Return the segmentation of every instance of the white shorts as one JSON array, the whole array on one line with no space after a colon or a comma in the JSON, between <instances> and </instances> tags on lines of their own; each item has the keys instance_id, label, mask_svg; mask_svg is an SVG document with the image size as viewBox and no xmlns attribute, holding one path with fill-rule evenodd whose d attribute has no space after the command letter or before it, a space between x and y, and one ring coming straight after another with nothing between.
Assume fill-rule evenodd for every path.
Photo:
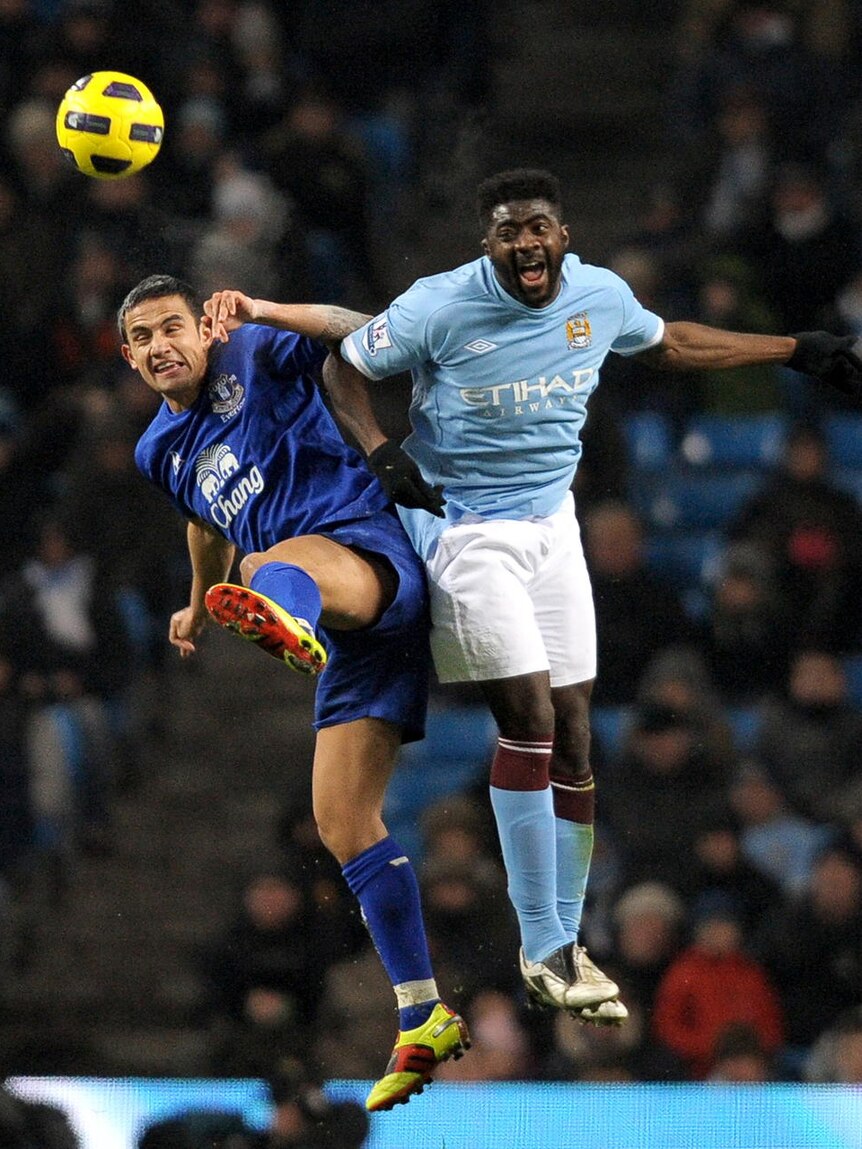
<instances>
[{"instance_id":1,"label":"white shorts","mask_svg":"<svg viewBox=\"0 0 862 1149\"><path fill-rule=\"evenodd\" d=\"M528 520L489 520L457 524L442 531L434 553L427 563L432 617L431 643L437 675L441 682L486 681L548 670L553 687L594 679L596 671L596 630L593 598L571 494L560 510L547 518Z\"/></svg>"}]
</instances>

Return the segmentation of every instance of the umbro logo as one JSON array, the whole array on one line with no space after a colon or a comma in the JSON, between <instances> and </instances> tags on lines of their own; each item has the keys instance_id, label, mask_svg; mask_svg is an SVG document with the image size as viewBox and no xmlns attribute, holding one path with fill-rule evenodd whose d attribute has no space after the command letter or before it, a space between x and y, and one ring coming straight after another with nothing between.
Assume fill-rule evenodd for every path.
<instances>
[{"instance_id":1,"label":"umbro logo","mask_svg":"<svg viewBox=\"0 0 862 1149\"><path fill-rule=\"evenodd\" d=\"M490 341L479 338L465 345L465 349L477 354L484 354L498 347L498 345Z\"/></svg>"}]
</instances>

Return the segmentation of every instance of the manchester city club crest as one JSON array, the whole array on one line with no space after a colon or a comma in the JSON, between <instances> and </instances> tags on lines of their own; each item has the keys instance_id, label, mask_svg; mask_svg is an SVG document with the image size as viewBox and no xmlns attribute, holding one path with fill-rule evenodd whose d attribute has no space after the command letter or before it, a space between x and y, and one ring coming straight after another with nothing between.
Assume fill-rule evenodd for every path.
<instances>
[{"instance_id":1,"label":"manchester city club crest","mask_svg":"<svg viewBox=\"0 0 862 1149\"><path fill-rule=\"evenodd\" d=\"M566 336L568 349L573 350L588 348L592 341L591 327L588 312L580 312L569 317L566 321Z\"/></svg>"},{"instance_id":2,"label":"manchester city club crest","mask_svg":"<svg viewBox=\"0 0 862 1149\"><path fill-rule=\"evenodd\" d=\"M213 412L221 417L222 421L226 422L240 410L244 402L244 388L238 381L236 375L221 374L215 377L208 385L208 391Z\"/></svg>"}]
</instances>

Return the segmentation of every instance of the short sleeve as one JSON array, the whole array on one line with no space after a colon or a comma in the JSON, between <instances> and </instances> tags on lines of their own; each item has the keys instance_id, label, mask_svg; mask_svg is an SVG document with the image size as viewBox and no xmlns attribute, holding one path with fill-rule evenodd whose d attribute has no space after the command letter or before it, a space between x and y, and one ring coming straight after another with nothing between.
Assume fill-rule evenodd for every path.
<instances>
[{"instance_id":1,"label":"short sleeve","mask_svg":"<svg viewBox=\"0 0 862 1149\"><path fill-rule=\"evenodd\" d=\"M428 336L428 316L422 289L415 286L393 301L386 310L346 337L341 344L343 357L366 377L376 380L410 370L433 358Z\"/></svg>"},{"instance_id":2,"label":"short sleeve","mask_svg":"<svg viewBox=\"0 0 862 1149\"><path fill-rule=\"evenodd\" d=\"M294 377L308 373L324 361L328 353L327 347L323 344L289 331L280 331L272 330L270 349L274 372L283 377Z\"/></svg>"},{"instance_id":3,"label":"short sleeve","mask_svg":"<svg viewBox=\"0 0 862 1149\"><path fill-rule=\"evenodd\" d=\"M664 334L664 321L658 316L641 305L626 282L615 275L616 284L620 293L623 312L621 328L611 345L611 350L624 356L641 352L660 343Z\"/></svg>"}]
</instances>

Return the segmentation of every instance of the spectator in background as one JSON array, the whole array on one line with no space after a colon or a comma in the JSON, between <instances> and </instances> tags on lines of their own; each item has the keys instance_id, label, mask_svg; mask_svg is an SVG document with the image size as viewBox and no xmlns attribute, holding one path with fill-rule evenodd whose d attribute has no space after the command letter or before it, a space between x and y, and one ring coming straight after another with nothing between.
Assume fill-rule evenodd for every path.
<instances>
[{"instance_id":1,"label":"spectator in background","mask_svg":"<svg viewBox=\"0 0 862 1149\"><path fill-rule=\"evenodd\" d=\"M722 899L708 899L696 913L690 946L681 952L669 966L658 989L653 1020L656 1038L682 1058L692 1079L701 1081L713 1070L719 1041L725 1039L728 1028L741 1024L749 1025L766 1053L773 1054L783 1045L784 1025L781 1003L765 969L743 952L743 925Z\"/></svg>"},{"instance_id":2,"label":"spectator in background","mask_svg":"<svg viewBox=\"0 0 862 1149\"><path fill-rule=\"evenodd\" d=\"M846 677L840 659L827 651L807 650L799 653L792 662L784 691L765 702L754 749L756 755L797 814L817 822L847 824L858 810L862 796L862 779L859 768L862 743L862 711L848 701Z\"/></svg>"},{"instance_id":3,"label":"spectator in background","mask_svg":"<svg viewBox=\"0 0 862 1149\"><path fill-rule=\"evenodd\" d=\"M94 556L76 549L71 531L61 519L49 513L41 521L34 550L22 567L3 583L2 598L10 657L19 672L20 689L30 702L28 725L29 767L34 814L43 840L60 859L79 845L98 851L109 845L111 803L116 771L115 745L110 718L110 701L124 690L128 682L128 651L115 599Z\"/></svg>"},{"instance_id":4,"label":"spectator in background","mask_svg":"<svg viewBox=\"0 0 862 1149\"><path fill-rule=\"evenodd\" d=\"M212 221L203 231L189 253L190 274L206 297L230 283L254 298L296 298L300 290L299 280L288 271L298 263L290 245L299 241L290 231L290 207L284 196L278 194L265 174L249 172L224 161L214 179Z\"/></svg>"},{"instance_id":5,"label":"spectator in background","mask_svg":"<svg viewBox=\"0 0 862 1149\"><path fill-rule=\"evenodd\" d=\"M698 287L696 313L699 321L708 325L734 330L747 330L765 333L776 329L776 319L764 295L756 288L754 271L743 261L734 256L717 256L703 261ZM721 371L706 371L698 374L696 384L700 410L725 415L748 415L780 409L782 402L776 369L770 365L750 365Z\"/></svg>"},{"instance_id":6,"label":"spectator in background","mask_svg":"<svg viewBox=\"0 0 862 1149\"><path fill-rule=\"evenodd\" d=\"M324 1091L321 1080L296 1058L282 1058L267 1076L269 1092L273 1107L268 1129L262 1134L240 1143L235 1149L335 1149L362 1149L370 1128L369 1117L357 1102L331 1100Z\"/></svg>"},{"instance_id":7,"label":"spectator in background","mask_svg":"<svg viewBox=\"0 0 862 1149\"><path fill-rule=\"evenodd\" d=\"M774 879L755 868L742 854L736 821L730 811L719 809L709 818L695 839L691 864L686 867L689 899L721 897L733 910L746 937L762 920L765 915L781 897L780 887Z\"/></svg>"},{"instance_id":8,"label":"spectator in background","mask_svg":"<svg viewBox=\"0 0 862 1149\"><path fill-rule=\"evenodd\" d=\"M703 204L702 219L705 229L713 244L718 245L733 240L734 236L759 222L770 185L773 150L768 112L761 96L751 88L741 87L724 92L714 120L715 139L712 146L704 150L711 163L711 170L701 177L704 185L698 198Z\"/></svg>"},{"instance_id":9,"label":"spectator in background","mask_svg":"<svg viewBox=\"0 0 862 1149\"><path fill-rule=\"evenodd\" d=\"M620 761L603 781L602 811L620 851L621 879L624 884L648 880L662 881L675 889L687 882L688 875L680 863L680 857L690 857L698 833L707 822L711 808L722 804L724 778L706 762L691 716L666 706L646 705L637 711ZM644 811L651 811L653 816L645 817Z\"/></svg>"},{"instance_id":10,"label":"spectator in background","mask_svg":"<svg viewBox=\"0 0 862 1149\"><path fill-rule=\"evenodd\" d=\"M715 1042L712 1057L712 1064L707 1080L711 1082L744 1084L766 1084L776 1080L779 1076L777 1051L769 1052L754 1027L746 1023L729 1025Z\"/></svg>"},{"instance_id":11,"label":"spectator in background","mask_svg":"<svg viewBox=\"0 0 862 1149\"><path fill-rule=\"evenodd\" d=\"M730 707L756 704L784 681L795 631L793 616L786 605L769 556L762 548L750 543L737 543L728 547L724 554L697 642L722 702Z\"/></svg>"},{"instance_id":12,"label":"spectator in background","mask_svg":"<svg viewBox=\"0 0 862 1149\"><path fill-rule=\"evenodd\" d=\"M829 844L815 861L809 886L799 898L778 901L749 941L751 952L762 962L780 993L791 1055L805 1050L846 1010L862 1001L862 865L858 853L840 843Z\"/></svg>"},{"instance_id":13,"label":"spectator in background","mask_svg":"<svg viewBox=\"0 0 862 1149\"><path fill-rule=\"evenodd\" d=\"M176 219L163 207L160 181L153 180L150 170L144 170L131 179L87 181L85 212L88 232L97 236L122 264L122 280L143 278L152 266L163 266L174 262L174 248L180 244Z\"/></svg>"},{"instance_id":14,"label":"spectator in background","mask_svg":"<svg viewBox=\"0 0 862 1149\"><path fill-rule=\"evenodd\" d=\"M858 646L862 624L862 509L853 497L835 486L829 476L830 457L824 433L815 424L799 423L790 428L777 468L727 528L730 539L755 544L769 559L781 594L791 614L796 647L805 644L839 652Z\"/></svg>"},{"instance_id":15,"label":"spectator in background","mask_svg":"<svg viewBox=\"0 0 862 1149\"><path fill-rule=\"evenodd\" d=\"M802 39L798 16L779 0L721 0L710 5L688 5L683 8L678 41L678 67L667 88L668 106L672 116L669 126L674 137L691 150L703 145L729 93L742 87L757 93L766 108L776 139L809 142L816 136L815 126L820 124L818 68Z\"/></svg>"},{"instance_id":16,"label":"spectator in background","mask_svg":"<svg viewBox=\"0 0 862 1149\"><path fill-rule=\"evenodd\" d=\"M68 1114L60 1106L19 1098L5 1085L0 1087L0 1143L6 1149L79 1149L81 1143Z\"/></svg>"},{"instance_id":17,"label":"spectator in background","mask_svg":"<svg viewBox=\"0 0 862 1149\"><path fill-rule=\"evenodd\" d=\"M266 1073L284 1048L306 1047L310 1039L323 977L332 956L321 951L315 934L313 913L306 901L301 884L279 866L259 870L243 887L239 913L226 933L201 954L200 968L209 989L207 1011L216 1044L212 1070L224 1076L259 1076Z\"/></svg>"},{"instance_id":18,"label":"spectator in background","mask_svg":"<svg viewBox=\"0 0 862 1149\"><path fill-rule=\"evenodd\" d=\"M776 171L767 207L766 219L739 238L739 245L744 256L757 271L762 291L775 309L779 330L811 330L822 326L836 298L858 272L862 260L859 223L846 215L833 196L826 173L815 165L795 162L781 165Z\"/></svg>"},{"instance_id":19,"label":"spectator in background","mask_svg":"<svg viewBox=\"0 0 862 1149\"><path fill-rule=\"evenodd\" d=\"M60 242L55 221L47 222L38 211L32 211L26 193L19 188L8 169L0 177L0 307L6 319L0 330L0 357L3 363L3 390L23 413L30 411L41 401L47 389L55 385L55 362L45 338L45 331L55 319L59 298L59 286L65 275L65 241Z\"/></svg>"},{"instance_id":20,"label":"spectator in background","mask_svg":"<svg viewBox=\"0 0 862 1149\"><path fill-rule=\"evenodd\" d=\"M690 644L684 647L669 647L659 653L645 666L638 687L637 701L641 706L656 705L669 708L676 713L687 717L696 733L698 747L708 771L718 777L727 777L735 762L736 751L733 731L724 708L709 674L705 661L695 646Z\"/></svg>"},{"instance_id":21,"label":"spectator in background","mask_svg":"<svg viewBox=\"0 0 862 1149\"><path fill-rule=\"evenodd\" d=\"M202 225L211 219L213 206L212 190L219 167L228 151L228 138L225 109L216 97L208 95L191 97L183 101L175 112L173 130L166 133L165 142L159 157L160 167L159 198L166 211L179 218L188 245L198 234Z\"/></svg>"},{"instance_id":22,"label":"spectator in background","mask_svg":"<svg viewBox=\"0 0 862 1149\"><path fill-rule=\"evenodd\" d=\"M862 1085L862 1006L856 1005L843 1013L818 1037L804 1062L803 1074L805 1081L818 1084L833 1083L848 1085Z\"/></svg>"},{"instance_id":23,"label":"spectator in background","mask_svg":"<svg viewBox=\"0 0 862 1149\"><path fill-rule=\"evenodd\" d=\"M79 232L76 250L65 277L57 315L51 326L60 383L82 385L102 383L115 369L117 353L116 310L123 296L124 264L116 249L108 245L106 239L93 230Z\"/></svg>"},{"instance_id":24,"label":"spectator in background","mask_svg":"<svg viewBox=\"0 0 862 1149\"><path fill-rule=\"evenodd\" d=\"M756 868L779 883L785 898L799 896L809 883L814 860L834 834L832 830L790 810L783 792L762 764L753 759L742 762L729 790L729 800L740 825L739 842L743 856Z\"/></svg>"},{"instance_id":25,"label":"spectator in background","mask_svg":"<svg viewBox=\"0 0 862 1149\"><path fill-rule=\"evenodd\" d=\"M0 786L3 796L0 806L0 977L6 973L6 961L10 955L10 924L7 918L7 880L13 877L31 861L35 845L26 739L27 700L22 691L18 668L6 648L11 646L8 621L5 610L0 618Z\"/></svg>"},{"instance_id":26,"label":"spectator in background","mask_svg":"<svg viewBox=\"0 0 862 1149\"><path fill-rule=\"evenodd\" d=\"M333 96L316 86L301 92L291 104L282 124L273 130L264 141L267 168L279 190L296 206L299 233L303 238L312 299L373 301L377 294L377 274L372 261L369 217L367 160L360 145L345 128L345 112Z\"/></svg>"},{"instance_id":27,"label":"spectator in background","mask_svg":"<svg viewBox=\"0 0 862 1149\"><path fill-rule=\"evenodd\" d=\"M456 988L460 997L470 1000L484 989L497 990L511 995L517 993L521 981L508 956L513 946L517 946L517 931L505 893L504 878L496 866L479 867L474 859L458 859L440 856L424 862L419 873L430 950L442 994L451 994Z\"/></svg>"},{"instance_id":28,"label":"spectator in background","mask_svg":"<svg viewBox=\"0 0 862 1149\"><path fill-rule=\"evenodd\" d=\"M662 882L644 881L630 886L621 893L613 909L615 938L612 950L614 975L619 981L627 1000L632 996L640 1005L643 1013L642 1024L649 1028L658 987L669 965L679 952L683 938L683 928L686 918L686 903L672 887Z\"/></svg>"},{"instance_id":29,"label":"spectator in background","mask_svg":"<svg viewBox=\"0 0 862 1149\"><path fill-rule=\"evenodd\" d=\"M343 960L361 952L367 946L368 935L355 901L343 881L340 869L332 854L323 846L317 827L309 798L302 795L287 803L281 813L278 829L278 843L286 866L303 888L306 901L312 910L316 940L321 952L331 955L333 960ZM309 763L313 751L309 747L308 755Z\"/></svg>"},{"instance_id":30,"label":"spectator in background","mask_svg":"<svg viewBox=\"0 0 862 1149\"><path fill-rule=\"evenodd\" d=\"M592 695L594 705L628 705L634 703L643 667L662 649L685 642L691 629L678 596L650 572L646 562L643 526L632 508L622 501L603 501L589 509L584 518L584 546L591 578L596 612L599 674Z\"/></svg>"},{"instance_id":31,"label":"spectator in background","mask_svg":"<svg viewBox=\"0 0 862 1149\"><path fill-rule=\"evenodd\" d=\"M0 7L0 118L5 119L11 109L25 91L32 76L33 64L39 29L39 25L32 0L6 0Z\"/></svg>"}]
</instances>

